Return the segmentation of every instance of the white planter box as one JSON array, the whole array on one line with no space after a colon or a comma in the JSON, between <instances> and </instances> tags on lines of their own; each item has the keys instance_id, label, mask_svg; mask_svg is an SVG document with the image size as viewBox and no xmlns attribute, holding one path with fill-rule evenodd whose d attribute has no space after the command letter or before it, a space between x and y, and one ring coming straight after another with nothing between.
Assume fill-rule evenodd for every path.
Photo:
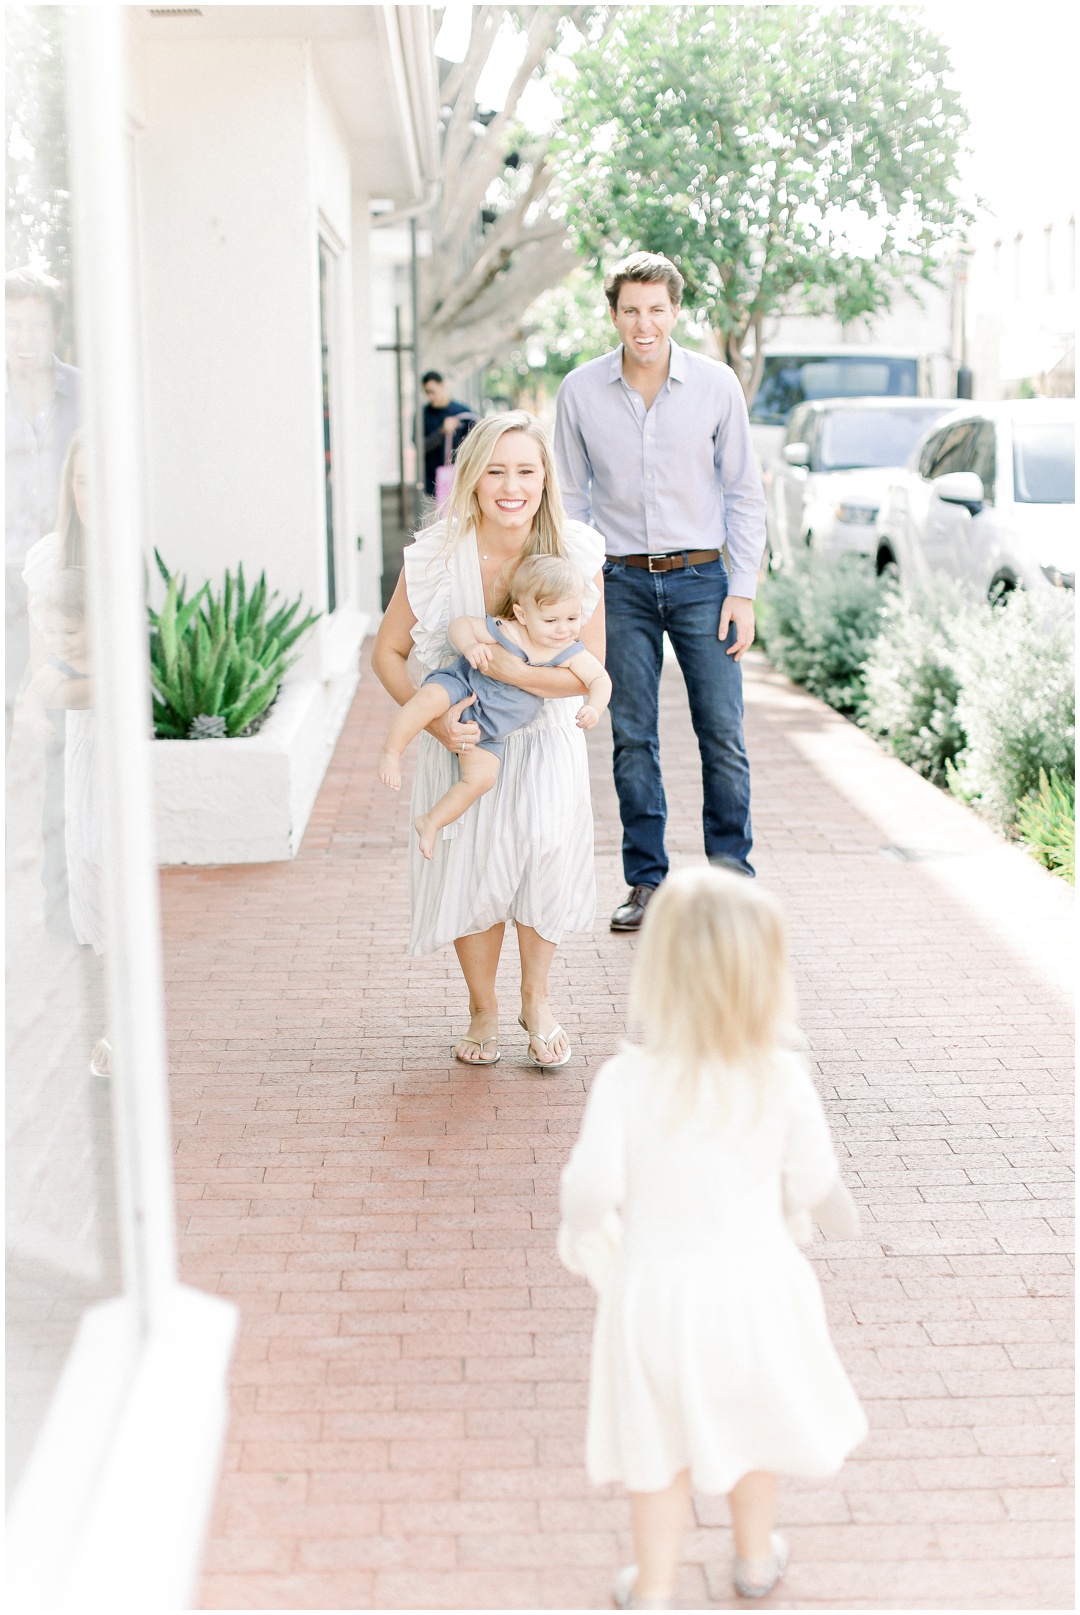
<instances>
[{"instance_id":1,"label":"white planter box","mask_svg":"<svg viewBox=\"0 0 1080 1615\"><path fill-rule=\"evenodd\" d=\"M159 864L203 865L281 861L295 857L359 679L358 658L352 655L349 666L330 679L305 679L283 685L272 713L258 733L249 738L184 741L156 739L150 744Z\"/></svg>"}]
</instances>

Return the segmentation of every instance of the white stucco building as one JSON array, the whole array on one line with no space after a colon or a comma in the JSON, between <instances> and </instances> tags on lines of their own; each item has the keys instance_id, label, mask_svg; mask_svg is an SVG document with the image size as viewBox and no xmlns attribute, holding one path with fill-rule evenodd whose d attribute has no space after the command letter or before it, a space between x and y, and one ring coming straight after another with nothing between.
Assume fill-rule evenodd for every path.
<instances>
[{"instance_id":1,"label":"white stucco building","mask_svg":"<svg viewBox=\"0 0 1080 1615\"><path fill-rule=\"evenodd\" d=\"M372 214L409 214L430 197L438 166L437 89L429 8L420 5L139 7L131 10L131 106L143 377L147 544L195 586L242 562L249 579L263 570L284 599L299 594L323 614L265 732L250 741L203 742L196 756L185 742L164 742L154 749L162 861L260 861L294 854L357 682L359 644L383 604L377 417L378 373L371 301ZM245 770L261 783L246 797Z\"/></svg>"},{"instance_id":2,"label":"white stucco building","mask_svg":"<svg viewBox=\"0 0 1080 1615\"><path fill-rule=\"evenodd\" d=\"M180 1282L156 862L170 834L180 856L288 857L295 848L356 683L360 640L378 610L381 565L368 264L372 197L384 216L420 206L434 180L436 111L430 13L426 6L134 8L97 5L63 8L59 35L66 78L50 114L65 130L71 176L75 346L81 378L83 436L65 459L63 490L90 489L29 595L29 612L60 612L77 666L42 653L21 671L7 759L6 1281L8 1460L7 1596L10 1609L129 1615L191 1607L223 1447L236 1306ZM253 740L151 742L144 564L155 547L195 585L238 564L324 613L273 717Z\"/></svg>"}]
</instances>

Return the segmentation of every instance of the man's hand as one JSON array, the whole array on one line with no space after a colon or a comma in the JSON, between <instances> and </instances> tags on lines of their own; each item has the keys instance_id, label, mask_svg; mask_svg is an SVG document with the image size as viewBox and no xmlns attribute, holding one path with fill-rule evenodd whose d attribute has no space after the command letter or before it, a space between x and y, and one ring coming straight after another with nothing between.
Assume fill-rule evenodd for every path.
<instances>
[{"instance_id":1,"label":"man's hand","mask_svg":"<svg viewBox=\"0 0 1080 1615\"><path fill-rule=\"evenodd\" d=\"M451 438L455 435L461 422L460 417L455 415L446 418L442 424L441 430L445 437Z\"/></svg>"},{"instance_id":2,"label":"man's hand","mask_svg":"<svg viewBox=\"0 0 1080 1615\"><path fill-rule=\"evenodd\" d=\"M724 601L721 612L718 637L723 644L734 622L736 630L735 643L726 649L726 653L738 662L744 653L753 643L755 636L755 617L753 601L748 598L728 595Z\"/></svg>"}]
</instances>

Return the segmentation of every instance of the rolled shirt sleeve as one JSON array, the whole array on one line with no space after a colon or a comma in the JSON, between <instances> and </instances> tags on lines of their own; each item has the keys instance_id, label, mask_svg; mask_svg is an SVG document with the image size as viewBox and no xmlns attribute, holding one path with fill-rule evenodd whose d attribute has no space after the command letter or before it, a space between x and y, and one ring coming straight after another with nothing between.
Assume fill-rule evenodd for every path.
<instances>
[{"instance_id":1,"label":"rolled shirt sleeve","mask_svg":"<svg viewBox=\"0 0 1080 1615\"><path fill-rule=\"evenodd\" d=\"M578 420L576 404L572 391L562 386L558 394L555 433L555 448L564 506L569 517L589 524L591 512L591 466Z\"/></svg>"},{"instance_id":2,"label":"rolled shirt sleeve","mask_svg":"<svg viewBox=\"0 0 1080 1615\"><path fill-rule=\"evenodd\" d=\"M714 437L714 465L724 504L725 526L729 563L729 594L753 599L756 595L758 577L764 548L766 503L753 449L747 408L741 387L734 376L735 390L728 389L727 407L721 424Z\"/></svg>"}]
</instances>

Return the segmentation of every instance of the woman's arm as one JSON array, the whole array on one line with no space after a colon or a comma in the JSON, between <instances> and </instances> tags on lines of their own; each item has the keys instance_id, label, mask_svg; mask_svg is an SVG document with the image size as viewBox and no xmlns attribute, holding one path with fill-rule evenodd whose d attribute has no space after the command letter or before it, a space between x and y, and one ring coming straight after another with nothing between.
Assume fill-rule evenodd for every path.
<instances>
[{"instance_id":1,"label":"woman's arm","mask_svg":"<svg viewBox=\"0 0 1080 1615\"><path fill-rule=\"evenodd\" d=\"M372 656L372 668L382 685L399 705L404 705L416 693L407 665L412 646L411 631L417 620L409 605L403 569L381 622ZM428 732L449 750L459 751L463 743L475 744L480 738L479 726L474 722L459 722L460 715L467 701L453 705L446 714L428 726Z\"/></svg>"},{"instance_id":2,"label":"woman's arm","mask_svg":"<svg viewBox=\"0 0 1080 1615\"><path fill-rule=\"evenodd\" d=\"M566 698L587 693L587 686L566 667L549 668L532 666L519 660L500 646L493 648L491 664L487 670L492 677L546 699ZM598 572L594 580L601 596L592 616L582 629L581 642L603 665L606 652L606 639L602 572Z\"/></svg>"}]
</instances>

